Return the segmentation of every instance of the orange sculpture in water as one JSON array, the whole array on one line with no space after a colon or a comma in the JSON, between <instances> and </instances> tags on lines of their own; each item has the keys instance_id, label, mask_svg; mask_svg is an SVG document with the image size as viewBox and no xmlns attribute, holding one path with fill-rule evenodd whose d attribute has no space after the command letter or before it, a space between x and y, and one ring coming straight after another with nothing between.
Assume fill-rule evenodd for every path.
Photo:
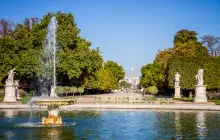
<instances>
[{"instance_id":1,"label":"orange sculpture in water","mask_svg":"<svg viewBox=\"0 0 220 140\"><path fill-rule=\"evenodd\" d=\"M46 118L47 117L42 117L42 125L62 125L62 118L60 115L59 117L55 116L49 116Z\"/></svg>"},{"instance_id":2,"label":"orange sculpture in water","mask_svg":"<svg viewBox=\"0 0 220 140\"><path fill-rule=\"evenodd\" d=\"M49 114L47 118L46 117L42 117L42 125L62 125L62 117L57 114L59 114L58 107L59 106L51 105L52 106L48 106L48 110L49 108L48 113Z\"/></svg>"}]
</instances>

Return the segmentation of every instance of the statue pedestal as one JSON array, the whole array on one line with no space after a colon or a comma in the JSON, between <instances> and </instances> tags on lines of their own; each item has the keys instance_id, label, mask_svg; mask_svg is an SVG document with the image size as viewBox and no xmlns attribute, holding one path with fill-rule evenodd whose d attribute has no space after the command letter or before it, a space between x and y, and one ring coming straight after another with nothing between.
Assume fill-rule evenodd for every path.
<instances>
[{"instance_id":1,"label":"statue pedestal","mask_svg":"<svg viewBox=\"0 0 220 140\"><path fill-rule=\"evenodd\" d=\"M175 87L175 91L174 98L181 98L180 90L180 86L175 86L174 89Z\"/></svg>"},{"instance_id":2,"label":"statue pedestal","mask_svg":"<svg viewBox=\"0 0 220 140\"><path fill-rule=\"evenodd\" d=\"M196 85L195 92L195 97L194 102L207 102L206 89L206 85Z\"/></svg>"},{"instance_id":3,"label":"statue pedestal","mask_svg":"<svg viewBox=\"0 0 220 140\"><path fill-rule=\"evenodd\" d=\"M16 87L13 82L8 83L10 82L6 82L5 89L5 96L3 102L17 102L16 96L15 93L15 89Z\"/></svg>"}]
</instances>

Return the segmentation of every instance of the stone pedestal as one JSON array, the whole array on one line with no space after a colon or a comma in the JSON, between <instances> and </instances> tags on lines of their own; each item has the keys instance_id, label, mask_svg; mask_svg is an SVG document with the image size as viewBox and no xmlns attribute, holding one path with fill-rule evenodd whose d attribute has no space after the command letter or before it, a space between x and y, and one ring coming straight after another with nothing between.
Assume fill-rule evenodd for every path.
<instances>
[{"instance_id":1,"label":"stone pedestal","mask_svg":"<svg viewBox=\"0 0 220 140\"><path fill-rule=\"evenodd\" d=\"M6 83L5 88L5 96L3 102L17 102L16 95L15 96L15 91L16 87L13 82L9 83Z\"/></svg>"},{"instance_id":2,"label":"stone pedestal","mask_svg":"<svg viewBox=\"0 0 220 140\"><path fill-rule=\"evenodd\" d=\"M195 97L194 102L207 102L206 89L206 85L196 85L195 92Z\"/></svg>"},{"instance_id":3,"label":"stone pedestal","mask_svg":"<svg viewBox=\"0 0 220 140\"><path fill-rule=\"evenodd\" d=\"M181 98L180 90L180 86L175 86L175 91L174 98Z\"/></svg>"}]
</instances>

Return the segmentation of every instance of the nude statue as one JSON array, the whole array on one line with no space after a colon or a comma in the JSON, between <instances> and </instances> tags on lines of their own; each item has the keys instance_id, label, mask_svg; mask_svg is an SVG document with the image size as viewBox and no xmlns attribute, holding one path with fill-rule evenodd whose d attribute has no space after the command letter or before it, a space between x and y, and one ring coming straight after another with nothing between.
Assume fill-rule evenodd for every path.
<instances>
[{"instance_id":1,"label":"nude statue","mask_svg":"<svg viewBox=\"0 0 220 140\"><path fill-rule=\"evenodd\" d=\"M196 76L195 77L197 81L197 85L203 85L204 81L203 80L203 73L204 73L203 69L199 69L199 71L198 71Z\"/></svg>"},{"instance_id":2,"label":"nude statue","mask_svg":"<svg viewBox=\"0 0 220 140\"><path fill-rule=\"evenodd\" d=\"M15 71L14 73L15 68L14 68L8 72L8 79L5 81L9 82L13 82L14 78L13 80L14 76Z\"/></svg>"}]
</instances>

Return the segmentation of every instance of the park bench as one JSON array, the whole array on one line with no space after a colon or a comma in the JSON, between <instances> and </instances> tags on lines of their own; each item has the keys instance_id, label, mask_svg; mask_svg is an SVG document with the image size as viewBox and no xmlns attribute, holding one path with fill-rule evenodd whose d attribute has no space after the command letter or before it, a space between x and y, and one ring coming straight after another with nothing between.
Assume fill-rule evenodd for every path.
<instances>
[{"instance_id":1,"label":"park bench","mask_svg":"<svg viewBox=\"0 0 220 140\"><path fill-rule=\"evenodd\" d=\"M129 105L129 97L123 97L122 100L123 105L124 103L128 103Z\"/></svg>"},{"instance_id":2,"label":"park bench","mask_svg":"<svg viewBox=\"0 0 220 140\"><path fill-rule=\"evenodd\" d=\"M161 98L160 101L161 106L163 104L171 104L175 103L172 98Z\"/></svg>"},{"instance_id":3,"label":"park bench","mask_svg":"<svg viewBox=\"0 0 220 140\"><path fill-rule=\"evenodd\" d=\"M94 100L94 105L96 102L101 103L101 97L95 97Z\"/></svg>"},{"instance_id":4,"label":"park bench","mask_svg":"<svg viewBox=\"0 0 220 140\"><path fill-rule=\"evenodd\" d=\"M115 97L115 104L119 103L123 103L122 102L120 97Z\"/></svg>"},{"instance_id":5,"label":"park bench","mask_svg":"<svg viewBox=\"0 0 220 140\"><path fill-rule=\"evenodd\" d=\"M106 97L106 99L105 103L111 103L111 97Z\"/></svg>"}]
</instances>

